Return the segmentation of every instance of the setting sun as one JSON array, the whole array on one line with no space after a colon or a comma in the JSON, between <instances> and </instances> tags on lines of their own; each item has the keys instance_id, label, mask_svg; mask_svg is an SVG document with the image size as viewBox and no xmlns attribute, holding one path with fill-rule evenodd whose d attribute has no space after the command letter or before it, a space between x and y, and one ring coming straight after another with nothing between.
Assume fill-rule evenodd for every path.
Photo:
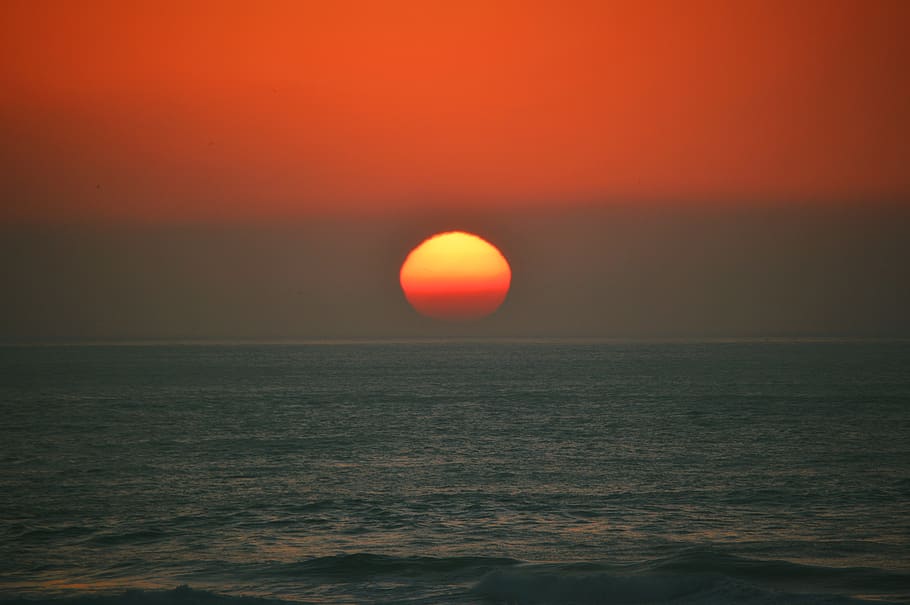
<instances>
[{"instance_id":1,"label":"setting sun","mask_svg":"<svg viewBox=\"0 0 910 605\"><path fill-rule=\"evenodd\" d=\"M434 235L412 250L402 265L400 273L400 283L408 302L421 314L438 319L457 320L468 320L484 317L494 312L503 302L508 292L511 280L511 270L505 258L497 248L482 238L465 232L456 231Z\"/></svg>"}]
</instances>

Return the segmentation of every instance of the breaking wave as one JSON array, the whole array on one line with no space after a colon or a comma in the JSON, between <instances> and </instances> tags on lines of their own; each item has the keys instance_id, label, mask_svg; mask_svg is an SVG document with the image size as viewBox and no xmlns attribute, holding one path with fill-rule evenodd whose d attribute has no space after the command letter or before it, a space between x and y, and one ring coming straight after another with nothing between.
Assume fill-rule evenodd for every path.
<instances>
[{"instance_id":1,"label":"breaking wave","mask_svg":"<svg viewBox=\"0 0 910 605\"><path fill-rule=\"evenodd\" d=\"M764 561L702 551L693 551L668 558L624 567L591 564L579 565L529 565L495 571L482 578L475 588L477 593L496 603L582 605L586 604L627 605L668 603L683 605L706 605L738 603L759 605L784 603L809 605L816 604L844 605L870 602L858 594L872 597L875 602L907 602L910 595L910 575L867 568L835 568L804 565L783 561Z\"/></svg>"},{"instance_id":2,"label":"breaking wave","mask_svg":"<svg viewBox=\"0 0 910 605\"><path fill-rule=\"evenodd\" d=\"M0 605L279 605L286 603L330 602L431 604L440 602L469 605L505 604L514 605L716 605L736 603L751 605L793 604L798 605L853 605L864 603L910 602L910 574L867 568L839 568L803 565L784 561L766 561L696 550L662 559L621 565L583 562L567 564L529 563L503 557L399 557L365 553L318 557L292 563L262 563L227 570L217 591L181 586L171 590L129 590L116 594L79 593L50 597L41 595L1 600Z\"/></svg>"}]
</instances>

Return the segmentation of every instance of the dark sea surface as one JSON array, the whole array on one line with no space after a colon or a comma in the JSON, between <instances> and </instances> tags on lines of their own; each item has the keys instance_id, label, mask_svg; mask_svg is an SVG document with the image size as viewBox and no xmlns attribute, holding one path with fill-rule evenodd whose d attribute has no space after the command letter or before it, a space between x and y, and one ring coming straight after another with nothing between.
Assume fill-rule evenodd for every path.
<instances>
[{"instance_id":1,"label":"dark sea surface","mask_svg":"<svg viewBox=\"0 0 910 605\"><path fill-rule=\"evenodd\" d=\"M721 604L910 602L910 342L733 341L699 343L445 342L270 345L43 346L0 348L0 601L92 605L220 605L264 603L628 603Z\"/></svg>"}]
</instances>

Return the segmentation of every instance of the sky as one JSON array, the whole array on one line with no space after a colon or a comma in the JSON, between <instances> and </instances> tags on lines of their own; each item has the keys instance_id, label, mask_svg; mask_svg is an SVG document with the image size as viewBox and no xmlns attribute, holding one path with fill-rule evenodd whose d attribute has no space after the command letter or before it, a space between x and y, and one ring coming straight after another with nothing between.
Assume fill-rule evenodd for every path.
<instances>
[{"instance_id":1,"label":"sky","mask_svg":"<svg viewBox=\"0 0 910 605\"><path fill-rule=\"evenodd\" d=\"M449 335L531 337L909 336L910 223L910 4L901 1L711 2L82 2L6 0L0 7L0 195L0 273L6 294L0 302L0 340L241 339L381 338ZM513 291L495 316L469 325L442 324L414 314L399 291L398 270L408 251L431 233L454 229L474 231L501 247L513 268Z\"/></svg>"}]
</instances>

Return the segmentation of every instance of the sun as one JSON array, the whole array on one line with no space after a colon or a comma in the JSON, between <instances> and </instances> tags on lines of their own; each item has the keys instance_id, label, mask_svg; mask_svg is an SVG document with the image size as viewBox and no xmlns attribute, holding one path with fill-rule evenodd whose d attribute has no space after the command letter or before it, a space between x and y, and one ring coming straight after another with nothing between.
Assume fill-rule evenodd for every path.
<instances>
[{"instance_id":1,"label":"sun","mask_svg":"<svg viewBox=\"0 0 910 605\"><path fill-rule=\"evenodd\" d=\"M453 231L434 235L425 240L410 252L400 269L400 283L405 296L414 309L426 316L439 319L459 321L477 319L488 316L498 309L507 296L511 281L511 268L502 253L492 244L476 235L460 231Z\"/></svg>"}]
</instances>

